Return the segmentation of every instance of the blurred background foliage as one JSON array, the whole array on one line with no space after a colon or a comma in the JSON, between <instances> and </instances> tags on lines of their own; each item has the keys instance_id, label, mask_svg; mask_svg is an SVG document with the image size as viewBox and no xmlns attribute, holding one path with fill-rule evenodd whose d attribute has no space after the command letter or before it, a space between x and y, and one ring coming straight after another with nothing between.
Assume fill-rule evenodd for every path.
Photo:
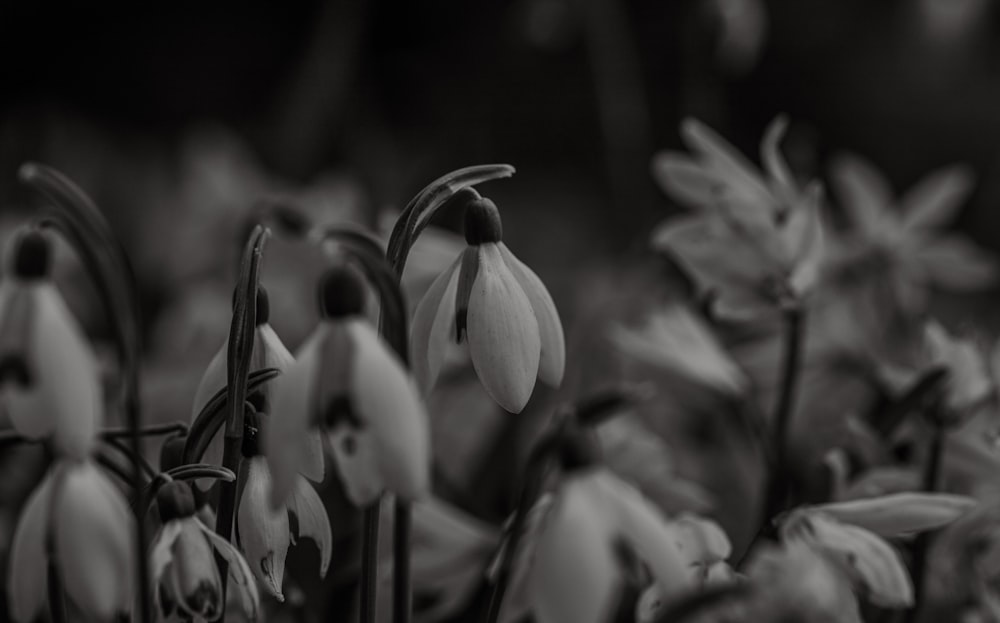
<instances>
[{"instance_id":1,"label":"blurred background foliage","mask_svg":"<svg viewBox=\"0 0 1000 623\"><path fill-rule=\"evenodd\" d=\"M846 150L865 155L883 170L897 189L907 188L928 171L953 162L967 162L977 174L977 189L956 225L987 248L1000 248L996 206L1000 201L1000 4L986 0L429 0L318 0L281 3L179 0L167 3L0 2L0 205L7 224L24 216L24 196L13 180L20 162L39 159L64 171L97 199L133 258L141 285L146 337L146 407L149 420L186 420L200 373L226 335L237 250L256 202L270 198L290 199L323 221L349 218L374 225L441 173L470 164L507 161L519 169L515 178L482 188L502 209L507 243L549 284L570 332L570 369L563 397L636 373L612 356L600 337L609 321L636 321L653 301L664 297L660 268L645 252L651 227L679 208L657 189L648 170L654 152L679 148L678 123L688 115L706 122L746 153L754 153L765 125L780 112L792 119L784 150L800 178L825 177L830 156ZM509 511L513 482L508 442L532 438L543 417L513 419L496 412L470 374L455 373L433 399L435 445L457 449L440 467L451 499L477 516L497 522ZM760 475L744 433L731 427L734 407L663 382L683 406L659 404L642 418L677 450L675 470L705 487L721 502L716 514L737 543L747 540L748 497ZM272 322L293 351L315 321L306 255L294 245L273 241L263 282L271 290ZM96 300L68 252L57 273L72 304L95 337L107 333ZM992 328L998 307L994 293L935 301L939 312ZM332 573L340 582L353 575L349 567ZM458 220L445 214L440 224L454 229Z\"/></svg>"}]
</instances>

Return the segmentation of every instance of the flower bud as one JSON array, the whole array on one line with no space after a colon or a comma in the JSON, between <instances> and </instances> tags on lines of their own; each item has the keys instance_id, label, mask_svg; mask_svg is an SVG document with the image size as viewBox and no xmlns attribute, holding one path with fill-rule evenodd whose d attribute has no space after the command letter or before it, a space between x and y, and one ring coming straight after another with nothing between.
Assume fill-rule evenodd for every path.
<instances>
[{"instance_id":1,"label":"flower bud","mask_svg":"<svg viewBox=\"0 0 1000 623\"><path fill-rule=\"evenodd\" d=\"M34 280L46 278L51 270L52 255L50 243L40 231L33 229L22 234L17 241L13 264L13 271L16 276L24 280Z\"/></svg>"},{"instance_id":2,"label":"flower bud","mask_svg":"<svg viewBox=\"0 0 1000 623\"><path fill-rule=\"evenodd\" d=\"M196 508L195 498L190 486L184 481L175 480L167 483L161 487L157 494L157 502L162 523L176 519L180 519L194 515Z\"/></svg>"},{"instance_id":3,"label":"flower bud","mask_svg":"<svg viewBox=\"0 0 1000 623\"><path fill-rule=\"evenodd\" d=\"M486 198L480 198L469 203L465 209L464 231L466 240L469 245L476 246L489 243L499 243L502 239L502 225L497 207L492 201Z\"/></svg>"},{"instance_id":4,"label":"flower bud","mask_svg":"<svg viewBox=\"0 0 1000 623\"><path fill-rule=\"evenodd\" d=\"M322 315L326 318L342 318L362 314L365 302L365 291L360 278L354 270L343 266L339 266L331 269L324 274L321 280L319 290L319 299Z\"/></svg>"}]
</instances>

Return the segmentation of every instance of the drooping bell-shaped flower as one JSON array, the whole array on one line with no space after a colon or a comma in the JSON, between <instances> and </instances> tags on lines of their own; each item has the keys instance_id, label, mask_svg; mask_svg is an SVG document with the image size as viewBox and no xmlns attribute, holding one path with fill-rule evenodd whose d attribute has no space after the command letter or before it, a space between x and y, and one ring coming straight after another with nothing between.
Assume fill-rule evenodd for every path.
<instances>
[{"instance_id":1,"label":"drooping bell-shaped flower","mask_svg":"<svg viewBox=\"0 0 1000 623\"><path fill-rule=\"evenodd\" d=\"M565 365L565 346L562 325L553 300L544 285L534 272L514 256L502 241L502 226L496 206L484 197L473 202L466 208L465 235L469 246L431 286L416 309L411 335L411 348L415 375L425 394L433 387L442 366L448 341L467 339L474 369L490 396L504 409L516 413L523 409L531 396L537 378L554 387L561 383Z\"/></svg>"},{"instance_id":2,"label":"drooping bell-shaped flower","mask_svg":"<svg viewBox=\"0 0 1000 623\"><path fill-rule=\"evenodd\" d=\"M272 503L282 504L294 490L296 462L310 431L322 430L349 499L359 507L372 503L385 489L413 501L427 496L430 485L430 446L428 418L418 390L395 353L390 350L364 316L365 291L358 275L348 267L332 268L321 281L320 298L324 318L298 352L296 359L275 382L272 407L279 414L267 429L265 448L274 481Z\"/></svg>"},{"instance_id":3,"label":"drooping bell-shaped flower","mask_svg":"<svg viewBox=\"0 0 1000 623\"><path fill-rule=\"evenodd\" d=\"M160 616L165 618L176 612L183 619L213 621L219 620L224 611L221 581L215 558L217 552L229 565L229 591L236 594L238 602L250 620L256 620L259 609L259 594L250 569L246 561L233 545L217 535L198 518L194 493L188 484L182 481L173 481L164 485L157 494L157 502L162 524L152 541L149 560L151 568L150 575L155 604Z\"/></svg>"},{"instance_id":4,"label":"drooping bell-shaped flower","mask_svg":"<svg viewBox=\"0 0 1000 623\"><path fill-rule=\"evenodd\" d=\"M85 459L93 448L101 419L102 395L97 361L81 329L50 278L52 251L49 240L40 231L31 229L16 236L10 262L0 289L0 395L14 427L19 433L31 439L51 439L58 454L78 459Z\"/></svg>"},{"instance_id":5,"label":"drooping bell-shaped flower","mask_svg":"<svg viewBox=\"0 0 1000 623\"><path fill-rule=\"evenodd\" d=\"M134 524L133 515L121 493L93 463L86 461L65 460L57 463L30 497L22 513L15 530L7 579L7 590L11 619L16 623L30 623L42 615L48 599L48 565L51 559L54 563L67 597L88 620L107 621L118 615L130 613L134 596Z\"/></svg>"},{"instance_id":6,"label":"drooping bell-shaped flower","mask_svg":"<svg viewBox=\"0 0 1000 623\"><path fill-rule=\"evenodd\" d=\"M608 472L593 466L570 472L557 491L551 509L542 524L529 577L534 612L540 623L595 623L608 620L618 607L626 578L635 562L640 561L647 566L664 599L670 600L695 586L688 559L677 546L678 534L650 503L627 484Z\"/></svg>"},{"instance_id":7,"label":"drooping bell-shaped flower","mask_svg":"<svg viewBox=\"0 0 1000 623\"><path fill-rule=\"evenodd\" d=\"M260 453L259 434L268 416L248 413L243 442L242 484L236 521L236 539L259 580L279 601L283 601L282 585L287 549L301 537L312 539L320 551L320 575L324 577L329 565L332 551L332 532L326 511L314 488L301 476L296 474L292 492L285 503L276 507L271 504L272 478L266 459Z\"/></svg>"},{"instance_id":8,"label":"drooping bell-shaped flower","mask_svg":"<svg viewBox=\"0 0 1000 623\"><path fill-rule=\"evenodd\" d=\"M255 338L249 371L252 372L268 368L275 368L283 372L295 360L269 323L269 302L266 290L260 287L256 302L256 321ZM206 370L196 392L191 416L193 420L216 393L227 385L227 360L228 338L213 358ZM323 479L324 470L322 442L318 434L312 437L311 442L302 448L300 473L317 483ZM212 439L202 458L202 462L221 465L223 454L223 433L221 429ZM258 411L264 413L274 413L270 406L272 389L265 383L261 388L248 397ZM214 481L206 480L204 484L209 485Z\"/></svg>"}]
</instances>

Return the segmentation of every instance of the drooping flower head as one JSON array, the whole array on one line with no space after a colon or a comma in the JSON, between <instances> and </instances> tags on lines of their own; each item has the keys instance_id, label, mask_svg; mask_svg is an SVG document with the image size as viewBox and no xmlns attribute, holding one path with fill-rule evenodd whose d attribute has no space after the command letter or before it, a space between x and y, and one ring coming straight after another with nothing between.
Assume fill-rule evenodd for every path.
<instances>
[{"instance_id":1,"label":"drooping flower head","mask_svg":"<svg viewBox=\"0 0 1000 623\"><path fill-rule=\"evenodd\" d=\"M270 307L267 290L258 286L255 317L257 325L249 370L251 372L271 368L284 372L295 359L270 325ZM228 337L206 369L196 392L191 416L193 421L213 396L227 385L227 361ZM304 447L299 472L315 482L322 481L324 473L322 443L318 435L314 435ZM266 384L247 398L258 412L271 414L272 389ZM209 443L202 458L202 462L221 465L223 454L223 434L221 429ZM209 486L213 481L205 479L204 486Z\"/></svg>"},{"instance_id":2,"label":"drooping flower head","mask_svg":"<svg viewBox=\"0 0 1000 623\"><path fill-rule=\"evenodd\" d=\"M275 508L270 502L272 487L271 471L261 451L259 442L269 416L252 413L245 415L245 429L242 448L241 481L236 522L236 541L252 565L255 574L268 591L280 601L284 600L282 588L286 556L289 546L304 537L314 541L320 552L320 575L324 577L329 566L332 550L332 534L328 516L322 502L314 489L302 476L296 476L292 491L285 504Z\"/></svg>"},{"instance_id":3,"label":"drooping flower head","mask_svg":"<svg viewBox=\"0 0 1000 623\"><path fill-rule=\"evenodd\" d=\"M98 364L89 344L51 279L52 252L51 243L41 231L32 228L16 235L4 280L0 285L0 395L16 430L27 438L37 440L50 438L58 454L80 459L86 458L92 449L102 417L102 397Z\"/></svg>"},{"instance_id":4,"label":"drooping flower head","mask_svg":"<svg viewBox=\"0 0 1000 623\"><path fill-rule=\"evenodd\" d=\"M275 382L272 406L276 416L267 429L265 448L273 478L273 503L282 504L294 490L297 461L311 431L322 431L349 499L358 506L368 505L387 489L409 500L424 498L430 488L430 445L427 414L416 386L399 359L381 339L364 315L366 292L358 274L351 268L341 266L332 269L324 275L319 288L323 319L298 352L296 359Z\"/></svg>"},{"instance_id":5,"label":"drooping flower head","mask_svg":"<svg viewBox=\"0 0 1000 623\"><path fill-rule=\"evenodd\" d=\"M411 347L415 374L425 394L433 388L444 361L448 341L467 340L474 369L491 397L504 409L516 413L523 409L531 396L537 378L555 387L562 381L565 364L565 346L562 325L551 296L537 275L513 255L502 241L502 226L497 208L490 199L480 198L469 203L466 209L464 230L468 247L430 287L416 309L411 336Z\"/></svg>"},{"instance_id":6,"label":"drooping flower head","mask_svg":"<svg viewBox=\"0 0 1000 623\"><path fill-rule=\"evenodd\" d=\"M207 621L219 620L224 610L221 581L215 558L215 552L228 562L230 591L236 593L242 610L254 621L259 610L259 593L247 562L234 546L203 524L196 514L195 494L186 482L173 481L164 485L157 494L157 503L162 525L154 537L150 549L151 580L155 604L160 616L165 618L176 612L187 620L197 616Z\"/></svg>"},{"instance_id":7,"label":"drooping flower head","mask_svg":"<svg viewBox=\"0 0 1000 623\"><path fill-rule=\"evenodd\" d=\"M618 606L626 581L640 562L648 568L663 597L669 601L695 586L688 559L678 547L678 536L674 529L642 495L609 472L571 454L563 459L565 477L554 495L551 508L542 520L528 579L534 612L541 623L595 623L609 619Z\"/></svg>"},{"instance_id":8,"label":"drooping flower head","mask_svg":"<svg viewBox=\"0 0 1000 623\"><path fill-rule=\"evenodd\" d=\"M95 465L88 461L65 460L57 462L29 499L16 526L10 557L7 591L11 618L15 623L29 623L41 617L48 599L48 563L53 561L67 597L87 619L105 621L130 612L133 598L135 528L133 515L121 493Z\"/></svg>"}]
</instances>

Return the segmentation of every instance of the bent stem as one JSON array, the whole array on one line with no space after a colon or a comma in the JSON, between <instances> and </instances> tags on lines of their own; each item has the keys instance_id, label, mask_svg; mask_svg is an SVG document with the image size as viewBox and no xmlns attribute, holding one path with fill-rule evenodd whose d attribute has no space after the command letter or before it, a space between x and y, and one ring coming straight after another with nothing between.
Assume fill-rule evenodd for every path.
<instances>
[{"instance_id":1,"label":"bent stem","mask_svg":"<svg viewBox=\"0 0 1000 623\"><path fill-rule=\"evenodd\" d=\"M907 613L905 620L909 623L917 621L922 605L924 594L927 559L931 535L925 532L920 534L914 542L911 572L914 588L914 605ZM933 429L932 438L930 444L928 460L923 474L922 485L923 490L930 493L936 491L939 479L944 451L946 431L945 427L936 413L936 409L932 408L930 412Z\"/></svg>"},{"instance_id":2,"label":"bent stem","mask_svg":"<svg viewBox=\"0 0 1000 623\"><path fill-rule=\"evenodd\" d=\"M793 412L796 388L801 365L803 342L804 314L802 308L793 302L783 309L784 341L783 360L779 393L773 418L771 442L772 458L766 480L764 501L756 535L737 564L737 568L741 568L749 553L761 539L771 539L774 534L773 518L783 511L789 492L788 440L789 428Z\"/></svg>"}]
</instances>

